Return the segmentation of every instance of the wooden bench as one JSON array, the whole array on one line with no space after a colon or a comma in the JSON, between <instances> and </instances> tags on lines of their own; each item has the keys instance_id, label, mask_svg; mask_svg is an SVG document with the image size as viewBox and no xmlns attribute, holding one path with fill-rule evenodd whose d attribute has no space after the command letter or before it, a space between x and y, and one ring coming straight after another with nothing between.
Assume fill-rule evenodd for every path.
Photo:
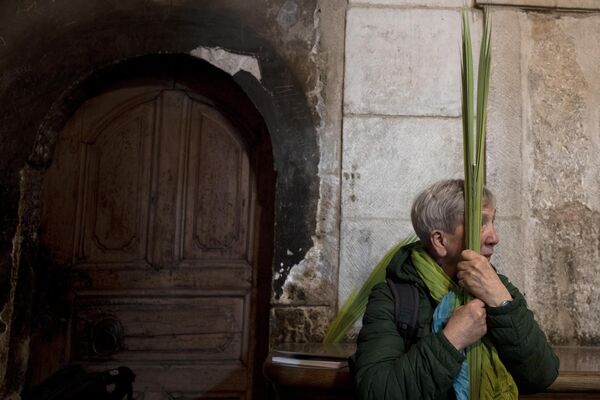
<instances>
[{"instance_id":1,"label":"wooden bench","mask_svg":"<svg viewBox=\"0 0 600 400\"><path fill-rule=\"evenodd\" d=\"M279 400L353 400L353 395L351 377L348 367L338 368L323 368L304 366L295 366L272 363L272 352L264 363L263 372L272 384ZM561 370L558 378L545 392L534 395L519 396L523 399L600 399L600 369L590 370L600 358L596 359L600 354L600 349L575 347L571 348L555 348L561 360ZM287 346L285 352L295 348L300 352L306 351L306 347ZM319 344L312 344L310 352L318 354ZM351 345L344 350L349 354L353 353Z\"/></svg>"}]
</instances>

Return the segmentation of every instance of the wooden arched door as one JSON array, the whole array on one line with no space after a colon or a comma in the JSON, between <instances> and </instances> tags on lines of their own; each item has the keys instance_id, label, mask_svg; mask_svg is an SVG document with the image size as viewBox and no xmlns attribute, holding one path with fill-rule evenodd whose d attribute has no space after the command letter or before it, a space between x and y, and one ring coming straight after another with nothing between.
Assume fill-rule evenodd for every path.
<instances>
[{"instance_id":1,"label":"wooden arched door","mask_svg":"<svg viewBox=\"0 0 600 400\"><path fill-rule=\"evenodd\" d=\"M65 330L45 338L43 332L33 339L31 370L35 382L61 367L75 362L90 370L100 370L121 365L129 366L137 376L134 388L138 398L146 400L212 398L251 399L256 340L266 340L256 336L259 217L260 209L256 197L257 178L253 166L252 151L244 140L241 128L209 101L187 90L149 86L114 90L87 101L71 119L63 131L55 150L55 157L44 181L41 241L57 271L69 277L66 293L68 311L64 316Z\"/></svg>"}]
</instances>

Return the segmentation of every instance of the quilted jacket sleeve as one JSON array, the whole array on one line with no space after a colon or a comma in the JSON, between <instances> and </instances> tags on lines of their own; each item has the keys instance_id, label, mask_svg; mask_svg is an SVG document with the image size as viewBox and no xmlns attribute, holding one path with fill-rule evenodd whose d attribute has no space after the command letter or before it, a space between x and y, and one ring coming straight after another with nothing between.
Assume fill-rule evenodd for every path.
<instances>
[{"instance_id":1,"label":"quilted jacket sleeve","mask_svg":"<svg viewBox=\"0 0 600 400\"><path fill-rule=\"evenodd\" d=\"M517 384L520 393L525 394L539 392L548 387L557 378L559 366L559 360L550 346L544 334L535 320L533 314L528 308L523 295L504 276L500 275L502 281L509 291L513 298L513 302L507 306L499 308L488 308L487 315L488 336L493 342L501 359Z\"/></svg>"},{"instance_id":2,"label":"quilted jacket sleeve","mask_svg":"<svg viewBox=\"0 0 600 400\"><path fill-rule=\"evenodd\" d=\"M442 333L426 335L407 350L403 339L396 329L393 313L394 304L392 295L387 285L383 283L373 287L363 322L363 327L359 335L357 349L354 359L354 378L356 390L356 398L360 400L427 399L448 398L448 393L452 386L452 381L458 372L464 356L453 347ZM428 301L424 299L420 300L420 306Z\"/></svg>"}]
</instances>

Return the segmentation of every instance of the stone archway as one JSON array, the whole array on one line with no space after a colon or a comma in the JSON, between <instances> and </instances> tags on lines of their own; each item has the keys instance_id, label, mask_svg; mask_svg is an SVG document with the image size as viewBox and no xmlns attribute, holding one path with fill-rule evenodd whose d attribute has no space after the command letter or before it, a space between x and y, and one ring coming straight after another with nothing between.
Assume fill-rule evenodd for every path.
<instances>
[{"instance_id":1,"label":"stone archway","mask_svg":"<svg viewBox=\"0 0 600 400\"><path fill-rule=\"evenodd\" d=\"M199 396L218 394L244 398L260 398L265 386L260 371L267 347L273 219L274 180L270 139L262 118L230 77L207 64L189 57L159 56L126 61L93 77L98 92L84 103L68 121L55 146L49 170L43 174L42 207L40 238L43 257L33 264L37 278L29 372L33 383L74 362L94 371L126 364L138 374L136 391L158 399L176 395ZM119 337L105 336L118 325Z\"/></svg>"},{"instance_id":2,"label":"stone archway","mask_svg":"<svg viewBox=\"0 0 600 400\"><path fill-rule=\"evenodd\" d=\"M5 141L1 150L0 203L3 213L0 217L0 271L5 279L0 282L0 394L9 399L19 392L25 378L30 324L29 319L34 266L37 258L37 230L40 208L38 187L42 184L41 172L50 165L54 143L63 126L79 105L99 91L103 81L97 72L104 71L104 78L116 73L119 63L149 54L180 54L184 57L206 57L193 52L198 49L223 49L232 54L241 54L257 60L261 74L260 80L243 70L234 73L232 78L263 117L271 139L273 163L277 172L273 256L279 277L272 285L277 298L291 267L301 261L312 244L311 236L315 230L319 180L317 173L319 154L316 135L316 123L307 100L306 89L301 86L313 71L302 69L312 67L305 62L311 49L304 41L283 42L269 34L277 23L265 9L280 6L272 4L256 7L245 1L203 3L185 2L154 2L130 1L116 7L111 3L93 1L77 4L37 1L33 10L18 8L2 15L8 29L1 61L5 78L0 86L0 101L4 106L0 113L0 124L3 128ZM303 22L305 27L312 27L312 11ZM304 8L314 10L316 2L308 2ZM303 60L294 67L292 59ZM289 253L288 248L302 249ZM259 294L268 297L270 291Z\"/></svg>"}]
</instances>

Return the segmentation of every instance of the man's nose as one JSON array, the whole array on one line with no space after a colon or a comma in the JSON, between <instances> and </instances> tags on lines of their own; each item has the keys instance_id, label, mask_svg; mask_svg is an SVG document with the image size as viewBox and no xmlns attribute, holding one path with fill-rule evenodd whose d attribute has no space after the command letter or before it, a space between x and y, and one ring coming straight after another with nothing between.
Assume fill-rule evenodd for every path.
<instances>
[{"instance_id":1,"label":"man's nose","mask_svg":"<svg viewBox=\"0 0 600 400\"><path fill-rule=\"evenodd\" d=\"M496 230L495 226L491 225L488 229L484 236L485 244L490 245L494 245L498 244L499 240L499 237Z\"/></svg>"}]
</instances>

